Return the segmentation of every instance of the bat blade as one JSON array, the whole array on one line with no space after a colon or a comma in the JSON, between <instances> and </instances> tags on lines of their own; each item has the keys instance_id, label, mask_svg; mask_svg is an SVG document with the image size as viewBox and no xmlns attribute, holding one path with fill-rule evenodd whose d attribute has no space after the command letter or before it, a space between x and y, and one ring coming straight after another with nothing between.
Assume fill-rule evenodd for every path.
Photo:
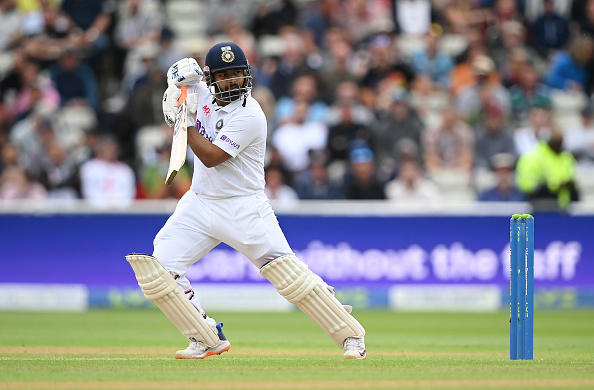
<instances>
[{"instance_id":1,"label":"bat blade","mask_svg":"<svg viewBox=\"0 0 594 390\"><path fill-rule=\"evenodd\" d=\"M187 87L182 87L182 93L178 101L179 102L174 129L169 167L165 181L166 185L170 185L178 172L184 164L186 159L187 145L187 119L188 111L187 113L186 91Z\"/></svg>"}]
</instances>

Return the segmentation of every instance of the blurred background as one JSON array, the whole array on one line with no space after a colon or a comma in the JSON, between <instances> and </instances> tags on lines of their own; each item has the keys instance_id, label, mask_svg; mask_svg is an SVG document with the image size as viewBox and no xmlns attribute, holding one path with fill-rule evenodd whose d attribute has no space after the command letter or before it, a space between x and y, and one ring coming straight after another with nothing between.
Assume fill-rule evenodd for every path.
<instances>
[{"instance_id":1,"label":"blurred background","mask_svg":"<svg viewBox=\"0 0 594 390\"><path fill-rule=\"evenodd\" d=\"M217 41L230 40L244 48L255 78L253 94L267 115L269 136L265 170L266 190L288 239L299 257L337 289L340 298L358 307L415 310L499 310L508 306L509 272L509 217L515 213L532 212L536 219L536 307L569 309L594 307L594 249L589 232L594 223L594 130L592 96L594 89L594 0L119 0L0 0L0 309L83 310L89 307L143 307L150 303L141 296L124 255L133 251L152 253L152 239L191 183L191 158L170 187L164 184L173 132L163 121L161 106L167 68L180 58L192 56L202 65L207 50ZM260 293L270 288L243 257L222 244L190 269L188 276L201 292L205 307L235 310L290 310L280 296Z\"/></svg>"}]
</instances>

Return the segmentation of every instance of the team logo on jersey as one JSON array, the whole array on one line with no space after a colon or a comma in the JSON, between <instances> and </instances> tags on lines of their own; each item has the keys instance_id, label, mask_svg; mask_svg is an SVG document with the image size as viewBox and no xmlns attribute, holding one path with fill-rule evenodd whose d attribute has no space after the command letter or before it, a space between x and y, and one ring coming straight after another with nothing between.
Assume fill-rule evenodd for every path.
<instances>
[{"instance_id":1,"label":"team logo on jersey","mask_svg":"<svg viewBox=\"0 0 594 390\"><path fill-rule=\"evenodd\" d=\"M231 47L229 46L224 46L226 47L221 47L222 53L221 57L224 62L228 63L232 62L235 58L235 55L231 49Z\"/></svg>"},{"instance_id":2,"label":"team logo on jersey","mask_svg":"<svg viewBox=\"0 0 594 390\"><path fill-rule=\"evenodd\" d=\"M224 120L222 119L220 119L216 122L215 127L217 131L221 130L224 125Z\"/></svg>"}]
</instances>

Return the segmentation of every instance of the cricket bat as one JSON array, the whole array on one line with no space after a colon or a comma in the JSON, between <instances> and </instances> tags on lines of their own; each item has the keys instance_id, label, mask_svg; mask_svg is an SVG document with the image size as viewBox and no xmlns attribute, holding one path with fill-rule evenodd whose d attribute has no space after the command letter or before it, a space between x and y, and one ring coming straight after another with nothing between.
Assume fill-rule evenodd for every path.
<instances>
[{"instance_id":1,"label":"cricket bat","mask_svg":"<svg viewBox=\"0 0 594 390\"><path fill-rule=\"evenodd\" d=\"M181 94L178 100L178 109L175 122L174 129L169 167L165 181L166 185L170 185L178 172L184 164L186 159L187 145L187 117L188 113L187 108L187 87L181 87Z\"/></svg>"}]
</instances>

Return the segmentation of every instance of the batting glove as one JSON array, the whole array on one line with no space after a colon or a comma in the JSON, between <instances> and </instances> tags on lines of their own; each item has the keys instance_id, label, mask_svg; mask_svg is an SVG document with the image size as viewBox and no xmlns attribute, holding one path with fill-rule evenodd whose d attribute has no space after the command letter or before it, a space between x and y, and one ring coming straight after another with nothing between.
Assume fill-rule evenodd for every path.
<instances>
[{"instance_id":1,"label":"batting glove","mask_svg":"<svg viewBox=\"0 0 594 390\"><path fill-rule=\"evenodd\" d=\"M171 66L167 72L167 81L169 86L174 85L178 87L197 85L203 78L203 74L202 70L194 58L183 58Z\"/></svg>"},{"instance_id":2,"label":"batting glove","mask_svg":"<svg viewBox=\"0 0 594 390\"><path fill-rule=\"evenodd\" d=\"M164 118L167 125L171 127L175 124L176 114L177 114L178 100L181 94L181 89L174 85L170 85L164 93L163 97L162 106ZM186 99L188 107L188 112L192 114L196 113L197 111L199 100L199 88L196 86L192 86L187 88L187 97Z\"/></svg>"}]
</instances>

